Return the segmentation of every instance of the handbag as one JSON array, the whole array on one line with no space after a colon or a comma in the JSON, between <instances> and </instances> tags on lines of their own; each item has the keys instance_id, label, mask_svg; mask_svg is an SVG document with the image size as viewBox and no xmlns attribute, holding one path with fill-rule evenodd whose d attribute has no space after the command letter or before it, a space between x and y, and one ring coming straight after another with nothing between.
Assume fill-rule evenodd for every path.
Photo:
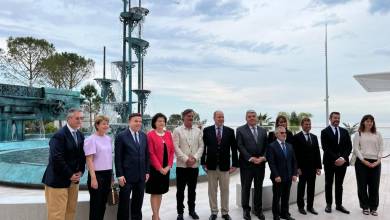
<instances>
[{"instance_id":1,"label":"handbag","mask_svg":"<svg viewBox=\"0 0 390 220\"><path fill-rule=\"evenodd\" d=\"M117 184L113 184L111 187L111 191L108 196L107 203L108 205L113 206L118 204L119 202L119 194L118 190L119 192L118 186Z\"/></svg>"}]
</instances>

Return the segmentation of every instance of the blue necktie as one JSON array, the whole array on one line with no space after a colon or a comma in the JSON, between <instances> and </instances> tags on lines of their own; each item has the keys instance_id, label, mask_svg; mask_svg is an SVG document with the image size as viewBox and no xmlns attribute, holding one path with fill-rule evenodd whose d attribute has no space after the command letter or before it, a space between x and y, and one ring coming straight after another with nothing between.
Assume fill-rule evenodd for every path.
<instances>
[{"instance_id":1,"label":"blue necktie","mask_svg":"<svg viewBox=\"0 0 390 220\"><path fill-rule=\"evenodd\" d=\"M287 158L287 150L284 142L282 142L282 146L283 152L286 158Z\"/></svg>"},{"instance_id":2,"label":"blue necktie","mask_svg":"<svg viewBox=\"0 0 390 220\"><path fill-rule=\"evenodd\" d=\"M139 145L140 145L139 142L137 135L137 133L134 133L135 139L136 144Z\"/></svg>"}]
</instances>

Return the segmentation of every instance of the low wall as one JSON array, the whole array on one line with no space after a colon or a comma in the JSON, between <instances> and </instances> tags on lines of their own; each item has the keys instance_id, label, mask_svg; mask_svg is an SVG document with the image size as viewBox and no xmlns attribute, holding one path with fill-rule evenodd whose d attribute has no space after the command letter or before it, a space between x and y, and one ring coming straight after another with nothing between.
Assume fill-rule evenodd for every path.
<instances>
[{"instance_id":1,"label":"low wall","mask_svg":"<svg viewBox=\"0 0 390 220\"><path fill-rule=\"evenodd\" d=\"M263 186L262 196L262 200L263 210L268 210L272 208L272 195L273 197L272 188L272 184L270 180L269 179L265 179ZM325 188L325 176L323 172L321 175L316 177L315 195L324 192ZM295 203L297 199L297 183L299 182L293 182L291 188L290 195L290 199L289 203ZM236 184L236 205L241 208L241 184ZM254 189L252 186L250 196L250 201L251 207L254 207L253 194L254 196ZM252 211L254 211L253 208Z\"/></svg>"}]
</instances>

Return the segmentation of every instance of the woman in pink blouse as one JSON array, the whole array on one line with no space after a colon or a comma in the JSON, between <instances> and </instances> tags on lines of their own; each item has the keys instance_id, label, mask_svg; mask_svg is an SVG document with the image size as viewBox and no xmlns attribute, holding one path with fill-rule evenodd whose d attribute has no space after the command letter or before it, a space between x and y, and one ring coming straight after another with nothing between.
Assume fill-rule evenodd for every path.
<instances>
[{"instance_id":1,"label":"woman in pink blouse","mask_svg":"<svg viewBox=\"0 0 390 220\"><path fill-rule=\"evenodd\" d=\"M164 130L167 120L166 116L160 113L158 113L152 117L152 129L147 135L150 160L151 167L149 180L146 184L146 193L151 194L151 204L153 213L152 220L160 220L159 211L161 204L162 199L162 195L169 191L169 180L170 170L173 164L174 154L174 147L171 132Z\"/></svg>"},{"instance_id":2,"label":"woman in pink blouse","mask_svg":"<svg viewBox=\"0 0 390 220\"><path fill-rule=\"evenodd\" d=\"M108 196L111 189L112 179L112 141L110 137L106 135L109 128L109 119L105 116L96 116L94 125L96 132L87 138L84 143L84 150L86 157L86 161L89 172L87 184L90 195L90 207L89 220L103 220Z\"/></svg>"}]
</instances>

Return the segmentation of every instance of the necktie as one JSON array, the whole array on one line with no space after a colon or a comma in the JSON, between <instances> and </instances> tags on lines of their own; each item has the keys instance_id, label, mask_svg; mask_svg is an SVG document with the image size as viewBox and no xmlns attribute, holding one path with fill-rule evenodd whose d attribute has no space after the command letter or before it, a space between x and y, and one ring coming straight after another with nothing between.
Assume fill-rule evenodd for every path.
<instances>
[{"instance_id":1,"label":"necktie","mask_svg":"<svg viewBox=\"0 0 390 220\"><path fill-rule=\"evenodd\" d=\"M137 145L139 145L138 134L136 131L134 134L135 137L135 141Z\"/></svg>"},{"instance_id":2,"label":"necktie","mask_svg":"<svg viewBox=\"0 0 390 220\"><path fill-rule=\"evenodd\" d=\"M251 128L253 129L253 134L256 144L257 142L257 138L258 136L256 126L255 126Z\"/></svg>"},{"instance_id":3,"label":"necktie","mask_svg":"<svg viewBox=\"0 0 390 220\"><path fill-rule=\"evenodd\" d=\"M339 136L338 129L339 128L335 127L335 134L338 145L339 143Z\"/></svg>"},{"instance_id":4,"label":"necktie","mask_svg":"<svg viewBox=\"0 0 390 220\"><path fill-rule=\"evenodd\" d=\"M282 149L285 157L287 158L287 152L286 147L284 142L282 142Z\"/></svg>"},{"instance_id":5,"label":"necktie","mask_svg":"<svg viewBox=\"0 0 390 220\"><path fill-rule=\"evenodd\" d=\"M309 133L306 134L307 140L307 142L310 144L312 144L311 140L310 135Z\"/></svg>"},{"instance_id":6,"label":"necktie","mask_svg":"<svg viewBox=\"0 0 390 220\"><path fill-rule=\"evenodd\" d=\"M221 133L221 128L219 127L217 127L217 142L219 146L221 143L222 136Z\"/></svg>"},{"instance_id":7,"label":"necktie","mask_svg":"<svg viewBox=\"0 0 390 220\"><path fill-rule=\"evenodd\" d=\"M78 145L77 136L77 135L76 131L73 131L71 132L74 140L76 144L77 145Z\"/></svg>"}]
</instances>

